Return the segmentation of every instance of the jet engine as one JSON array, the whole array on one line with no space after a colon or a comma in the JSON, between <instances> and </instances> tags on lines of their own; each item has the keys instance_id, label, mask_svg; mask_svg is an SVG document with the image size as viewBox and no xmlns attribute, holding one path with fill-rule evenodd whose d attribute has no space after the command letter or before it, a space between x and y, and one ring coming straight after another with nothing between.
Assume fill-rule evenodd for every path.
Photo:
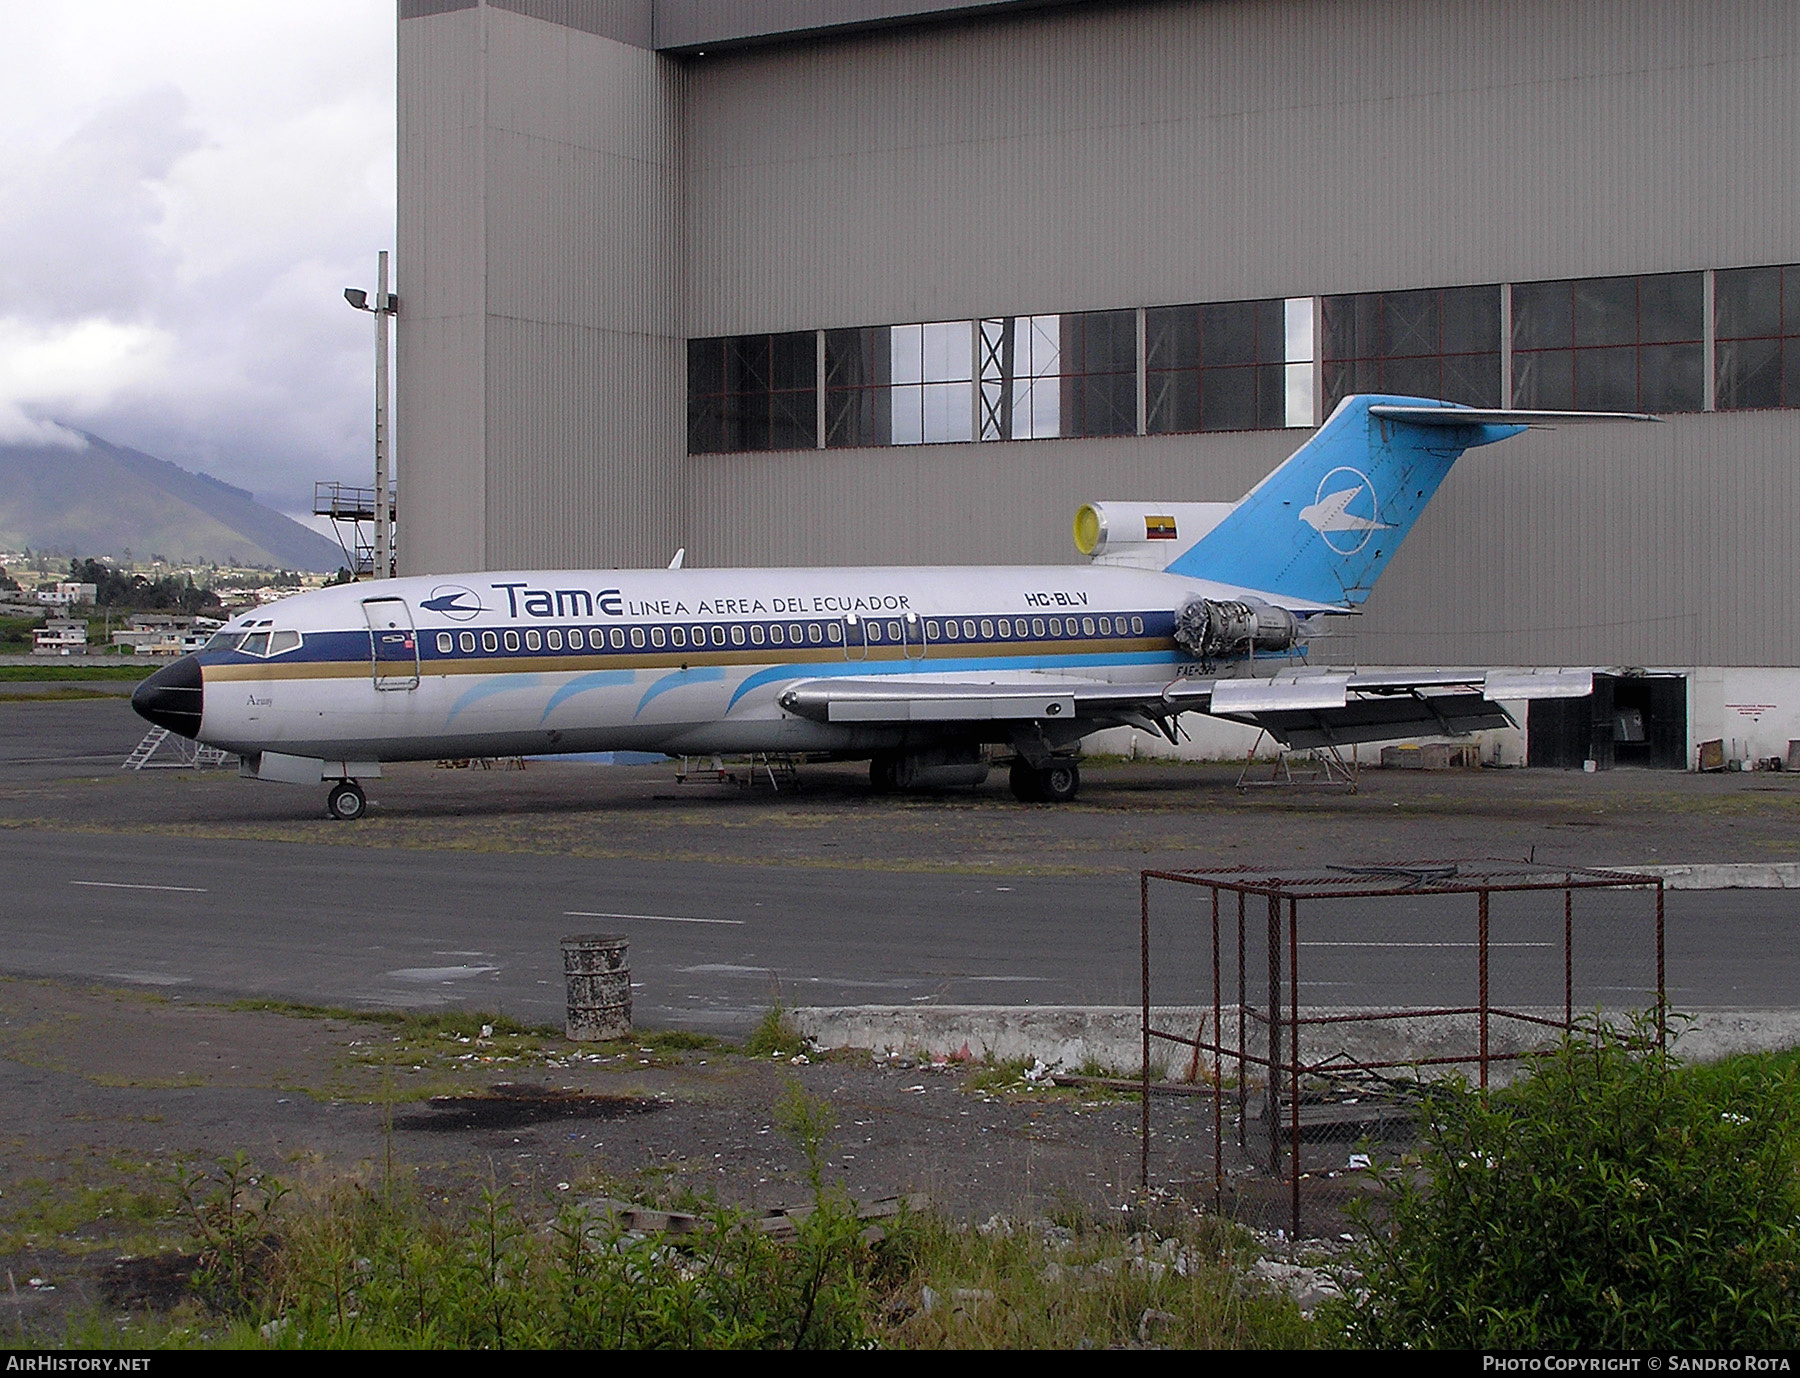
<instances>
[{"instance_id":1,"label":"jet engine","mask_svg":"<svg viewBox=\"0 0 1800 1378\"><path fill-rule=\"evenodd\" d=\"M1173 638L1194 656L1204 659L1231 658L1261 652L1277 652L1291 649L1305 639L1298 619L1291 612L1257 600L1215 600L1193 597L1177 611Z\"/></svg>"}]
</instances>

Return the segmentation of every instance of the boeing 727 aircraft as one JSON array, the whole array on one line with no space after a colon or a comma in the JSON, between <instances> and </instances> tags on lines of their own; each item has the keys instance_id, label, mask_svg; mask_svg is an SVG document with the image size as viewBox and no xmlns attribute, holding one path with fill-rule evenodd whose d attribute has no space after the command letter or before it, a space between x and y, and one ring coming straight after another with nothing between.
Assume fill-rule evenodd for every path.
<instances>
[{"instance_id":1,"label":"boeing 727 aircraft","mask_svg":"<svg viewBox=\"0 0 1800 1378\"><path fill-rule=\"evenodd\" d=\"M1011 789L1021 801L1068 801L1078 791L1077 743L1100 729L1127 724L1176 739L1179 715L1195 711L1259 727L1289 747L1329 747L1415 735L1458 735L1511 722L1499 701L1589 694L1592 675L1584 670L1357 670L1306 665L1305 643L1327 617L1357 610L1459 455L1537 426L1649 416L1474 409L1426 398L1347 397L1313 437L1236 504L1089 504L1076 515L1076 537L1088 566L505 572L360 583L305 593L234 618L208 645L149 676L131 702L150 722L240 756L246 777L331 786L328 813L351 820L367 807L361 783L390 761L628 749L678 754L813 753L869 761L877 790L979 784L992 747L1011 748Z\"/></svg>"}]
</instances>

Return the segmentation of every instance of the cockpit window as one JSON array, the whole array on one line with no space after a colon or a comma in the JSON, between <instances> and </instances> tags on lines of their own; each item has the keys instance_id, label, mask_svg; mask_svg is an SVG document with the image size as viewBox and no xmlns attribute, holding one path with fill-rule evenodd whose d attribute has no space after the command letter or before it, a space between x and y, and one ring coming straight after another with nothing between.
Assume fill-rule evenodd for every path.
<instances>
[{"instance_id":1,"label":"cockpit window","mask_svg":"<svg viewBox=\"0 0 1800 1378\"><path fill-rule=\"evenodd\" d=\"M258 631L247 635L237 648L240 653L259 657L267 655L270 637L270 633L266 631Z\"/></svg>"},{"instance_id":2,"label":"cockpit window","mask_svg":"<svg viewBox=\"0 0 1800 1378\"><path fill-rule=\"evenodd\" d=\"M271 633L267 653L270 657L293 651L301 645L301 633L293 630L278 630Z\"/></svg>"},{"instance_id":3,"label":"cockpit window","mask_svg":"<svg viewBox=\"0 0 1800 1378\"><path fill-rule=\"evenodd\" d=\"M205 651L222 651L234 649L243 634L241 630L222 630L214 634L205 647Z\"/></svg>"}]
</instances>

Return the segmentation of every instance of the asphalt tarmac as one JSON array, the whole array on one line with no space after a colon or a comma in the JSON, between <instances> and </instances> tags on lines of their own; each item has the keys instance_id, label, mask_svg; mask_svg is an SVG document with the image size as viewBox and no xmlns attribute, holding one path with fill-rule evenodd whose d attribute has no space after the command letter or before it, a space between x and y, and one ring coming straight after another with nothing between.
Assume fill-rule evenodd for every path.
<instances>
[{"instance_id":1,"label":"asphalt tarmac","mask_svg":"<svg viewBox=\"0 0 1800 1378\"><path fill-rule=\"evenodd\" d=\"M6 874L0 917L0 972L144 987L191 998L250 996L363 1008L466 1006L559 1023L562 1005L559 938L578 931L627 935L640 1024L740 1032L772 1004L1135 1004L1139 998L1138 868L1534 854L1555 864L1796 859L1800 791L1782 777L1700 777L1620 772L1605 780L1547 772L1368 773L1358 796L1232 789L1235 773L1128 764L1091 769L1081 804L1018 807L998 782L972 796L875 800L850 768L811 767L799 796L675 786L673 767L536 764L518 772L402 767L370 790L377 806L363 824L332 824L319 816L322 793L179 771L127 774L117 767L143 726L117 701L0 704L0 811ZM1329 1004L1464 1003L1474 996L1472 901L1309 919L1301 968L1310 999ZM1668 993L1677 1008L1791 1008L1800 1002L1799 891L1671 892L1667 910ZM1653 984L1652 911L1644 896L1604 902L1582 916L1577 1001L1591 1004ZM1497 910L1492 977L1519 1003L1561 1002L1560 900L1557 914ZM1158 910L1158 1000L1191 1000L1199 955L1172 907Z\"/></svg>"}]
</instances>

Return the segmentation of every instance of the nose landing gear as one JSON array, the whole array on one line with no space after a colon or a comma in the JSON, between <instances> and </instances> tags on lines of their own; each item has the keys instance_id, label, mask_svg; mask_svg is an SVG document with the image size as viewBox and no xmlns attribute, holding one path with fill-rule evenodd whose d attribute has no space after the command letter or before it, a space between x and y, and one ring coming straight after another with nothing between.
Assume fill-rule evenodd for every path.
<instances>
[{"instance_id":1,"label":"nose landing gear","mask_svg":"<svg viewBox=\"0 0 1800 1378\"><path fill-rule=\"evenodd\" d=\"M328 796L327 805L328 816L338 821L353 821L363 816L367 807L366 795L358 783L350 780L343 780L333 787Z\"/></svg>"}]
</instances>

